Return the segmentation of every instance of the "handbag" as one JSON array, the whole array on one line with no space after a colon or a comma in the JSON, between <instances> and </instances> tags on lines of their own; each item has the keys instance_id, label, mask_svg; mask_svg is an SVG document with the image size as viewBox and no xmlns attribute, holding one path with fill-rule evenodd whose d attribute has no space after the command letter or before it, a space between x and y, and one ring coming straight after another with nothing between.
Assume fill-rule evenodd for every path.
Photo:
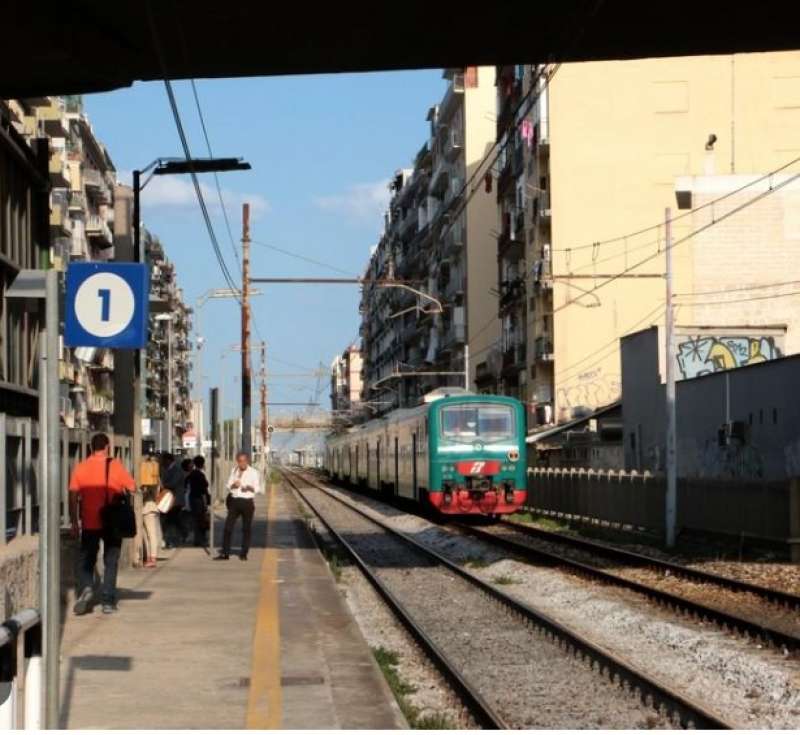
<instances>
[{"instance_id":1,"label":"handbag","mask_svg":"<svg viewBox=\"0 0 800 735\"><path fill-rule=\"evenodd\" d=\"M174 494L169 490L163 490L156 499L157 508L160 513L165 514L170 511L174 503Z\"/></svg>"},{"instance_id":2,"label":"handbag","mask_svg":"<svg viewBox=\"0 0 800 735\"><path fill-rule=\"evenodd\" d=\"M106 463L106 502L101 511L101 519L104 532L109 535L118 538L132 538L136 536L137 530L135 513L131 496L127 491L116 493L109 497L109 475L112 458L107 458Z\"/></svg>"}]
</instances>

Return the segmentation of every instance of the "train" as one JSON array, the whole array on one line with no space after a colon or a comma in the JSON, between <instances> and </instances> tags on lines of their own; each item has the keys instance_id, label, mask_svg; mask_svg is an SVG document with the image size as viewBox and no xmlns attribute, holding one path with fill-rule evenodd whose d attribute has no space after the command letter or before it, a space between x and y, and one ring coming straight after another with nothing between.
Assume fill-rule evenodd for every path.
<instances>
[{"instance_id":1,"label":"train","mask_svg":"<svg viewBox=\"0 0 800 735\"><path fill-rule=\"evenodd\" d=\"M460 515L481 515L495 518L516 512L524 505L527 496L526 417L524 405L512 397L469 393L465 389L439 388L426 395L418 407L395 410L384 416L330 435L326 439L324 468L332 480L398 499L402 498L441 514Z\"/></svg>"}]
</instances>

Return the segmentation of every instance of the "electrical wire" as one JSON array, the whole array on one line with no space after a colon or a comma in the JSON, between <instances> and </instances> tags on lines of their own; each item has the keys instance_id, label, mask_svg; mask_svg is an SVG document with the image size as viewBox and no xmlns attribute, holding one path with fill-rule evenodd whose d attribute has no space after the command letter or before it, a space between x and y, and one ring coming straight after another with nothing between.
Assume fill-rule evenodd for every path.
<instances>
[{"instance_id":1,"label":"electrical wire","mask_svg":"<svg viewBox=\"0 0 800 735\"><path fill-rule=\"evenodd\" d=\"M779 167L762 176L697 207L685 211L671 220L673 224L683 219L715 205L753 186L771 178L788 168L800 162L800 155ZM588 249L623 241L651 231L658 230L664 226L663 221L629 233L604 240L566 248L557 248L550 251L564 253ZM770 192L773 187L770 183Z\"/></svg>"},{"instance_id":2,"label":"electrical wire","mask_svg":"<svg viewBox=\"0 0 800 735\"><path fill-rule=\"evenodd\" d=\"M745 302L768 300L800 295L800 291L793 291L784 293L763 295L716 301L687 302L681 305L694 307L699 306L723 306L728 304L747 303Z\"/></svg>"},{"instance_id":3,"label":"electrical wire","mask_svg":"<svg viewBox=\"0 0 800 735\"><path fill-rule=\"evenodd\" d=\"M674 294L674 298L679 298L701 296L733 293L746 291L759 290L765 288L781 287L791 285L798 285L800 283L797 279L792 281L788 281L773 283L755 284L739 287L734 287L718 290L704 291L685 293L678 293Z\"/></svg>"},{"instance_id":4,"label":"electrical wire","mask_svg":"<svg viewBox=\"0 0 800 735\"><path fill-rule=\"evenodd\" d=\"M213 172L214 180L223 217L233 256L240 274L242 273L242 268L232 231L228 214L217 172ZM213 159L213 154L197 89L195 80L191 78L190 82L196 107L198 114L209 157Z\"/></svg>"},{"instance_id":5,"label":"electrical wire","mask_svg":"<svg viewBox=\"0 0 800 735\"><path fill-rule=\"evenodd\" d=\"M773 186L721 215L716 217L710 222L702 226L685 236L673 242L662 251L638 261L634 264L605 280L579 297L567 301L554 309L553 315L566 308L585 296L595 292L624 276L644 264L651 261L662 254L693 238L730 217L767 197L800 178L800 172ZM784 166L777 170L783 170Z\"/></svg>"},{"instance_id":6,"label":"electrical wire","mask_svg":"<svg viewBox=\"0 0 800 735\"><path fill-rule=\"evenodd\" d=\"M192 164L192 156L166 65L155 22L153 17L151 4L148 0L145 4L153 42L163 77L164 83L173 117L187 164L188 164L195 192L212 246L216 258L223 276L227 284L234 292L239 292L229 271L219 246L202 192L197 174ZM237 300L242 303L238 296Z\"/></svg>"},{"instance_id":7,"label":"electrical wire","mask_svg":"<svg viewBox=\"0 0 800 735\"><path fill-rule=\"evenodd\" d=\"M332 271L355 278L360 277L350 272L328 263L316 260L300 254L263 242L255 240L251 240L251 244L266 248L290 257L331 270Z\"/></svg>"}]
</instances>

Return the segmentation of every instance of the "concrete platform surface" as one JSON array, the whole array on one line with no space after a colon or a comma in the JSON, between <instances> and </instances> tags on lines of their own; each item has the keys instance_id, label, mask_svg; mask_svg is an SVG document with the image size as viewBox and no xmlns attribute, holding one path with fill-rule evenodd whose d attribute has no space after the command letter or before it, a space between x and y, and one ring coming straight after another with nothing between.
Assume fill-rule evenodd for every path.
<instances>
[{"instance_id":1,"label":"concrete platform surface","mask_svg":"<svg viewBox=\"0 0 800 735\"><path fill-rule=\"evenodd\" d=\"M278 729L394 729L408 727L322 557L301 520L289 491L274 485L266 498L258 498L250 560L211 561L205 549L180 548L153 569L126 570L119 574L120 602L118 612L106 617L98 610L80 618L68 612L62 643L62 682L61 727L75 728L134 729ZM220 537L223 511L215 526Z\"/></svg>"}]
</instances>

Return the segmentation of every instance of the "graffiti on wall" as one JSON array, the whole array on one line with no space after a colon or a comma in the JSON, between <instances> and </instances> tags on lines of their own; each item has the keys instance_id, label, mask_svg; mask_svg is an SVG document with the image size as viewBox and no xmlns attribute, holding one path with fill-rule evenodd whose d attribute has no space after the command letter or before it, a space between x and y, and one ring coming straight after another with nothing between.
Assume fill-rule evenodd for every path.
<instances>
[{"instance_id":1,"label":"graffiti on wall","mask_svg":"<svg viewBox=\"0 0 800 735\"><path fill-rule=\"evenodd\" d=\"M621 382L619 374L605 374L601 367L584 372L568 380L565 385L559 387L557 393L557 402L559 414L558 421L565 421L586 414L599 407L607 405L619 399L621 392Z\"/></svg>"},{"instance_id":2,"label":"graffiti on wall","mask_svg":"<svg viewBox=\"0 0 800 735\"><path fill-rule=\"evenodd\" d=\"M676 356L680 378L693 378L716 372L758 363L779 358L782 354L773 337L753 336L709 336L702 335L694 337L679 337Z\"/></svg>"}]
</instances>

